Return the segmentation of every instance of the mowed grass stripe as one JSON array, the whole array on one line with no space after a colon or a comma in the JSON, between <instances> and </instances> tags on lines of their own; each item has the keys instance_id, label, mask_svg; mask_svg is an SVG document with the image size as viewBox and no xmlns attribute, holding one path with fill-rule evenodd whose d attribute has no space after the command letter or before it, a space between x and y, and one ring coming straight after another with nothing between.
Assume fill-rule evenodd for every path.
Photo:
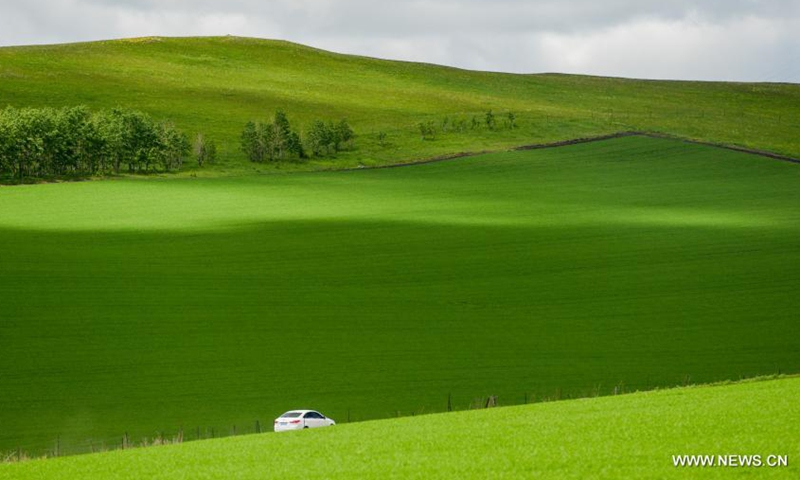
<instances>
[{"instance_id":1,"label":"mowed grass stripe","mask_svg":"<svg viewBox=\"0 0 800 480\"><path fill-rule=\"evenodd\" d=\"M608 394L618 387L628 390L799 370L796 316L800 257L799 171L796 165L714 148L666 140L634 137L548 150L504 153L398 169L197 180L92 182L3 189L0 195L0 282L2 286L0 432L0 449L47 450L59 436L62 453L85 451L97 443L116 444L126 430L133 439L213 427L218 434L246 431L289 408L317 407L338 420L360 420L446 409L448 395L459 410L485 395L498 395L503 404L522 403L524 399Z\"/></svg>"},{"instance_id":2,"label":"mowed grass stripe","mask_svg":"<svg viewBox=\"0 0 800 480\"><path fill-rule=\"evenodd\" d=\"M694 387L618 396L368 422L317 430L227 438L177 445L28 462L14 465L0 465L0 475L15 480L182 478L226 479L359 478L477 478L609 479L692 478L789 478L795 476L794 458L800 454L796 431L800 416L792 401L800 394L800 381L797 377L708 387ZM674 467L672 455L759 455L762 467ZM788 457L788 467L768 467L770 454Z\"/></svg>"}]
</instances>

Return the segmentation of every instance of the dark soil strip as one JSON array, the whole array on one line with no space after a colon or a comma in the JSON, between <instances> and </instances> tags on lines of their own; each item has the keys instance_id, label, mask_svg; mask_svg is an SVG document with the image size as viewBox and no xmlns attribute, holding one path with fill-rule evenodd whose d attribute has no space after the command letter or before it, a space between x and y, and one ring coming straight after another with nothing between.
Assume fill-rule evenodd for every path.
<instances>
[{"instance_id":1,"label":"dark soil strip","mask_svg":"<svg viewBox=\"0 0 800 480\"><path fill-rule=\"evenodd\" d=\"M607 140L633 136L647 136L648 134L642 132L630 131L620 132L612 134L598 136L578 138L569 140L548 143L525 145L513 148L510 150L515 151L531 150L566 146Z\"/></svg>"},{"instance_id":2,"label":"dark soil strip","mask_svg":"<svg viewBox=\"0 0 800 480\"><path fill-rule=\"evenodd\" d=\"M639 131L627 131L603 136L589 137L550 143L529 145L517 147L511 150L527 150L556 147L592 142L624 137L635 136L641 136L680 141L686 143L715 147L744 153L751 154L788 162L800 164L800 159L761 150L753 149L732 145L689 139L669 134Z\"/></svg>"},{"instance_id":3,"label":"dark soil strip","mask_svg":"<svg viewBox=\"0 0 800 480\"><path fill-rule=\"evenodd\" d=\"M485 150L481 151L460 152L433 157L421 160L412 160L408 162L374 166L363 166L341 169L331 168L327 168L319 171L346 171L376 169L383 169L404 167L427 164L467 157L471 157L481 155L501 152L507 150Z\"/></svg>"},{"instance_id":4,"label":"dark soil strip","mask_svg":"<svg viewBox=\"0 0 800 480\"><path fill-rule=\"evenodd\" d=\"M480 151L460 152L433 157L422 160L413 160L408 162L367 167L365 166L342 169L326 169L323 171L346 171L370 169L378 169L395 168L426 164L456 159L506 151L513 151L549 148L564 146L607 140L617 138L640 135L647 135L639 132L619 132L617 133L599 136L580 138L549 143L535 144L525 145L504 150L486 150Z\"/></svg>"},{"instance_id":5,"label":"dark soil strip","mask_svg":"<svg viewBox=\"0 0 800 480\"><path fill-rule=\"evenodd\" d=\"M693 144L715 147L749 154L761 156L777 160L800 164L800 159L784 155L782 155L766 151L726 144L710 142L706 141L694 140L668 134L649 132L626 132L632 135L637 135L655 138L659 138L675 140Z\"/></svg>"}]
</instances>

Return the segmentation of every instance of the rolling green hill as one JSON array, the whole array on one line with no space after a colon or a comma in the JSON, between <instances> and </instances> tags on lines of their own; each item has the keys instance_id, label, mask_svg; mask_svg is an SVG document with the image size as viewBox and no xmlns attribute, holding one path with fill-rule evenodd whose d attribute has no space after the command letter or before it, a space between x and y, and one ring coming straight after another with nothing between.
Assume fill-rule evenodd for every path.
<instances>
[{"instance_id":1,"label":"rolling green hill","mask_svg":"<svg viewBox=\"0 0 800 480\"><path fill-rule=\"evenodd\" d=\"M359 134L356 150L342 154L335 160L317 160L304 164L283 164L279 168L298 170L395 163L462 151L480 151L629 130L657 131L715 142L736 144L800 157L800 85L646 81L563 75L519 75L468 71L431 65L389 61L336 54L285 42L232 37L213 38L147 38L49 46L0 48L0 106L66 106L85 104L95 108L122 106L143 110L163 119L172 119L188 133L204 132L221 145L221 160L218 166L204 169L202 174L219 175L271 170L277 167L249 164L237 147L240 133L247 120L268 117L278 108L285 109L295 124L305 129L314 118L338 119L346 116ZM430 120L482 118L489 108L501 115L508 110L517 113L519 129L490 131L484 128L440 135L433 141L422 141L416 124ZM388 134L384 146L376 139L380 130Z\"/></svg>"},{"instance_id":2,"label":"rolling green hill","mask_svg":"<svg viewBox=\"0 0 800 480\"><path fill-rule=\"evenodd\" d=\"M631 137L552 149L506 152L401 168L214 178L66 183L0 188L0 360L0 450L80 452L118 443L126 431L132 440L185 430L187 438L251 431L288 409L309 406L340 420L360 420L428 412L462 409L490 394L506 405L533 399L582 396L800 370L797 313L800 309L800 165L674 140Z\"/></svg>"},{"instance_id":3,"label":"rolling green hill","mask_svg":"<svg viewBox=\"0 0 800 480\"><path fill-rule=\"evenodd\" d=\"M486 478L597 479L708 478L796 478L800 447L796 435L800 414L794 403L800 394L800 379L790 378L708 387L695 387L627 395L368 422L307 431L250 436L0 466L0 476L10 480L105 479L275 479L311 478L340 479L367 478L481 479ZM761 467L674 467L673 455L759 455ZM769 455L783 456L789 461L787 466L769 467L778 461Z\"/></svg>"}]
</instances>

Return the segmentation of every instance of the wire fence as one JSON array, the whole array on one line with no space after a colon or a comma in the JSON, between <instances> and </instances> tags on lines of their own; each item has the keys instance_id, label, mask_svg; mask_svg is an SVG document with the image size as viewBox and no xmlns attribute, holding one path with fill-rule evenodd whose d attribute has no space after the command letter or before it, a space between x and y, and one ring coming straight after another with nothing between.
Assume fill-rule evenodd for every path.
<instances>
[{"instance_id":1,"label":"wire fence","mask_svg":"<svg viewBox=\"0 0 800 480\"><path fill-rule=\"evenodd\" d=\"M135 438L127 432L102 438L94 438L83 441L64 442L62 435L56 435L49 447L39 444L20 445L11 450L0 451L0 463L14 463L34 459L150 447L162 445L170 445L210 439L246 435L259 434L272 431L271 425L265 424L258 418L246 424L232 424L226 427L212 426L197 426L190 428L179 427L174 429L155 432L152 436ZM340 419L340 423L356 423L360 421L396 417L407 417L421 415L548 402L581 398L620 395L640 391L649 391L663 388L684 387L694 385L696 380L687 373L676 384L668 385L647 381L629 385L622 381L609 385L597 384L587 388L564 390L560 388L551 389L545 394L523 392L518 395L493 395L474 397L468 400L462 397L456 403L452 394L447 394L438 408L423 408L412 411L395 411L382 417L355 417L350 409L346 409L346 416ZM728 383L732 381L763 380L783 378L788 377L778 368L775 374L750 376L742 374L736 380L725 380L719 383Z\"/></svg>"},{"instance_id":2,"label":"wire fence","mask_svg":"<svg viewBox=\"0 0 800 480\"><path fill-rule=\"evenodd\" d=\"M21 444L11 450L0 451L0 463L12 463L38 458L51 458L65 456L177 444L202 440L272 432L272 425L264 422L259 418L245 424L233 424L226 426L209 426L179 427L155 432L149 436L135 436L126 431L110 436L92 438L81 441L67 440L61 435L55 435L49 446L35 443ZM530 392L522 392L518 395L491 395L468 398L461 396L455 401L453 394L447 394L439 407L424 407L409 411L396 410L382 416L357 415L348 407L344 416L337 423L356 423L361 421L397 417L406 417L431 414L547 402L560 400L622 394L630 390L621 382L605 389L599 385L577 391L564 392L561 388L557 388L546 394L538 394ZM688 375L681 384L688 384Z\"/></svg>"}]
</instances>

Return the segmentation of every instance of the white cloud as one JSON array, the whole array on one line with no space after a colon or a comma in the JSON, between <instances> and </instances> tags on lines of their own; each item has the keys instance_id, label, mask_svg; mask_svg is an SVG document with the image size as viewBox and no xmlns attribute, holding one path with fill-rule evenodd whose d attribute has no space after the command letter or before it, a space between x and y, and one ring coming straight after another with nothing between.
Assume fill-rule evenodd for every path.
<instances>
[{"instance_id":1,"label":"white cloud","mask_svg":"<svg viewBox=\"0 0 800 480\"><path fill-rule=\"evenodd\" d=\"M542 62L553 67L556 71L646 78L725 79L753 81L771 81L788 80L800 82L800 67L797 63L800 43L796 35L797 27L796 22L755 17L744 17L716 23L691 19L675 20L646 19L583 34L564 34L552 33L541 35L542 51L546 57Z\"/></svg>"}]
</instances>

